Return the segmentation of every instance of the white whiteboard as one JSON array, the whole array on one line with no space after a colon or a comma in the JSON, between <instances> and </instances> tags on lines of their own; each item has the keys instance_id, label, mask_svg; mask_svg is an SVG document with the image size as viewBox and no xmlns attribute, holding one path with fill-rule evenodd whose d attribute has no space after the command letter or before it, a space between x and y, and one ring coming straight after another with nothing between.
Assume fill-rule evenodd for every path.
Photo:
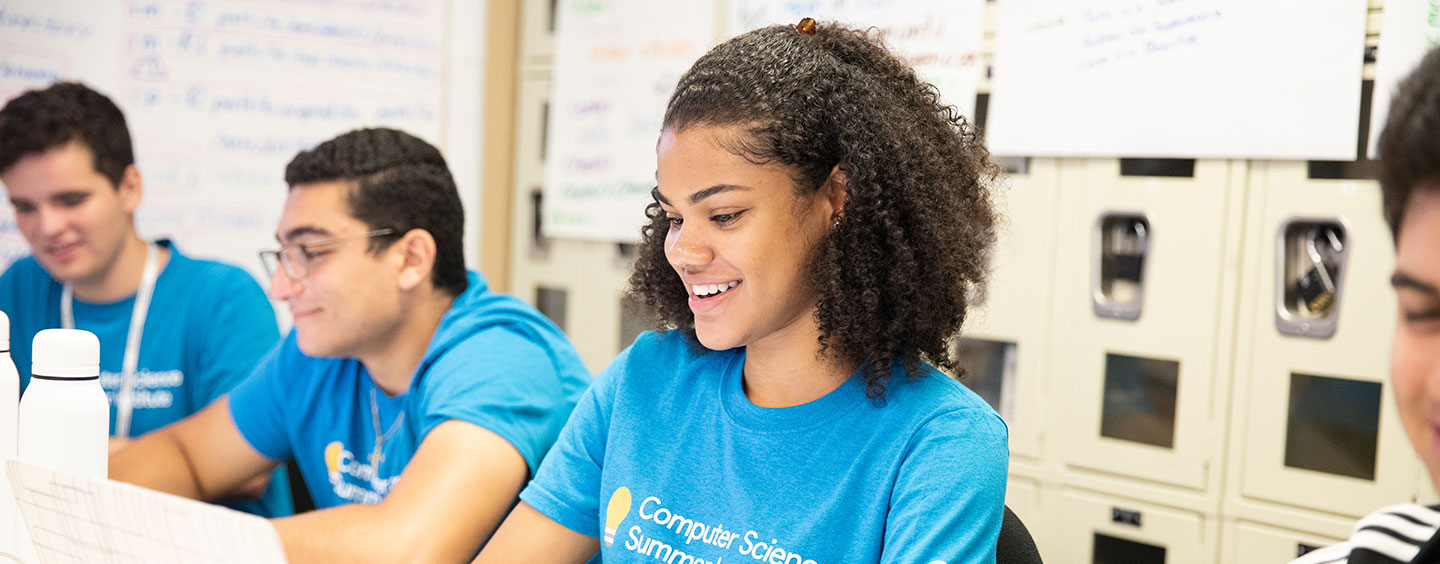
<instances>
[{"instance_id":1,"label":"white whiteboard","mask_svg":"<svg viewBox=\"0 0 1440 564\"><path fill-rule=\"evenodd\" d=\"M981 48L984 29L985 0L820 0L777 2L773 0L731 0L727 30L729 37L770 24L794 24L806 16L823 22L833 20L864 29L875 27L886 46L915 68L920 78L936 86L944 103L954 106L965 116L973 117L977 89L983 67Z\"/></svg>"},{"instance_id":2,"label":"white whiteboard","mask_svg":"<svg viewBox=\"0 0 1440 564\"><path fill-rule=\"evenodd\" d=\"M145 238L171 237L191 256L216 257L261 275L256 250L275 247L274 232L287 192L282 168L296 152L355 127L383 125L403 129L446 149L467 211L466 245L478 252L480 101L484 2L435 0L0 0L0 99L62 79L80 80L110 96L126 114L146 192L137 215L138 229ZM29 251L16 230L10 205L0 206L0 268Z\"/></svg>"},{"instance_id":3,"label":"white whiteboard","mask_svg":"<svg viewBox=\"0 0 1440 564\"><path fill-rule=\"evenodd\" d=\"M629 0L621 2L563 1L557 5L553 83L549 107L542 226L545 236L627 242L637 241L655 182L656 159L655 149L666 104L679 77L710 47L715 28L715 4L707 0Z\"/></svg>"},{"instance_id":4,"label":"white whiteboard","mask_svg":"<svg viewBox=\"0 0 1440 564\"><path fill-rule=\"evenodd\" d=\"M1369 132L1368 156L1379 159L1377 143L1386 121L1395 85L1417 65L1427 51L1440 43L1440 4L1430 0L1386 0L1383 8L1382 25L1377 52Z\"/></svg>"},{"instance_id":5,"label":"white whiteboard","mask_svg":"<svg viewBox=\"0 0 1440 564\"><path fill-rule=\"evenodd\" d=\"M993 152L1000 155L1256 158L1353 160L1355 156L1367 1L1359 0L998 0L990 105L985 135Z\"/></svg>"}]
</instances>

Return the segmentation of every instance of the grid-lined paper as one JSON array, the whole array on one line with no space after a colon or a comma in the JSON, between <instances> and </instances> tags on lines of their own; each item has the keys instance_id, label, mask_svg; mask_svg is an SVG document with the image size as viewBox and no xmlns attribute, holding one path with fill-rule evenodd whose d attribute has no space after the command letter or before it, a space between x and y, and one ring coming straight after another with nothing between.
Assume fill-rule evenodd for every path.
<instances>
[{"instance_id":1,"label":"grid-lined paper","mask_svg":"<svg viewBox=\"0 0 1440 564\"><path fill-rule=\"evenodd\" d=\"M38 555L42 564L104 563L285 563L284 553L274 528L262 518L221 507L108 480L73 476L11 459L5 462L8 479Z\"/></svg>"}]
</instances>

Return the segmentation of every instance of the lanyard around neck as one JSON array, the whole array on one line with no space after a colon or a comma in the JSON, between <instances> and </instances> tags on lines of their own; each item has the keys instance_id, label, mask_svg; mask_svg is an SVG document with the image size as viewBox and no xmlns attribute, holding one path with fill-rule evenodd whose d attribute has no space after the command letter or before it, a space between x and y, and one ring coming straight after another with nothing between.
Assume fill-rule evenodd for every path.
<instances>
[{"instance_id":1,"label":"lanyard around neck","mask_svg":"<svg viewBox=\"0 0 1440 564\"><path fill-rule=\"evenodd\" d=\"M128 438L134 402L134 394L137 378L138 356L146 317L158 274L159 253L158 244L152 243L147 245L146 258L139 287L136 294L124 352L121 379L121 387L116 396L116 416L115 437ZM62 328L75 329L73 307L74 295L73 286L69 283L65 283L62 288L61 305Z\"/></svg>"}]
</instances>

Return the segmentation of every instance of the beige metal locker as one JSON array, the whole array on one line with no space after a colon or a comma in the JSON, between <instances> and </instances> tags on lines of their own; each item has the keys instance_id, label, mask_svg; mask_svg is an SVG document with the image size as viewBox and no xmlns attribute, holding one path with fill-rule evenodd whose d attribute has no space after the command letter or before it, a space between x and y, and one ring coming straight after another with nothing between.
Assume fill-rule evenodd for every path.
<instances>
[{"instance_id":1,"label":"beige metal locker","mask_svg":"<svg viewBox=\"0 0 1440 564\"><path fill-rule=\"evenodd\" d=\"M1424 505L1433 505L1440 504L1440 493L1436 492L1433 482L1427 472L1417 458L1416 464L1417 484L1417 503Z\"/></svg>"},{"instance_id":2,"label":"beige metal locker","mask_svg":"<svg viewBox=\"0 0 1440 564\"><path fill-rule=\"evenodd\" d=\"M1241 497L1357 517L1389 503L1411 501L1416 494L1416 461L1396 415L1387 376L1395 306L1388 280L1394 267L1391 237L1381 217L1378 185L1367 181L1320 181L1307 179L1304 163L1261 162L1252 168L1245 274L1237 352L1237 418L1232 447ZM1303 298L1291 299L1304 278L1315 280L1315 264L1325 265L1337 290L1328 309L1311 310ZM1343 254L1336 253L1328 233L1315 231L1316 225L1332 230Z\"/></svg>"},{"instance_id":3,"label":"beige metal locker","mask_svg":"<svg viewBox=\"0 0 1440 564\"><path fill-rule=\"evenodd\" d=\"M1222 562L1234 564L1283 564L1311 550L1339 542L1343 539L1290 530L1244 521L1226 523L1223 533L1222 546Z\"/></svg>"},{"instance_id":4,"label":"beige metal locker","mask_svg":"<svg viewBox=\"0 0 1440 564\"><path fill-rule=\"evenodd\" d=\"M1051 516L1053 522L1067 525L1056 529L1056 554L1045 554L1046 562L1061 564L1179 564L1215 562L1218 535L1216 523L1198 513L1171 508L1127 498L1071 489L1060 492L1059 510Z\"/></svg>"},{"instance_id":5,"label":"beige metal locker","mask_svg":"<svg viewBox=\"0 0 1440 564\"><path fill-rule=\"evenodd\" d=\"M553 54L555 0L522 0L521 21L521 66L550 66ZM526 127L522 124L517 130L522 130Z\"/></svg>"},{"instance_id":6,"label":"beige metal locker","mask_svg":"<svg viewBox=\"0 0 1440 564\"><path fill-rule=\"evenodd\" d=\"M1054 427L1062 443L1065 468L1082 469L1202 491L1215 485L1227 406L1223 400L1227 389L1236 258L1239 236L1235 210L1243 189L1236 186L1231 161L1196 161L1192 178L1120 176L1117 160L1090 159L1064 162L1057 260L1052 404L1061 420Z\"/></svg>"},{"instance_id":7,"label":"beige metal locker","mask_svg":"<svg viewBox=\"0 0 1440 564\"><path fill-rule=\"evenodd\" d=\"M1035 461L1040 457L1040 434L1044 424L1044 402L1048 364L1051 307L1050 298L1058 206L1058 159L1035 159L1027 173L1008 176L1008 184L995 189L993 202L1001 219L992 261L992 275L985 297L973 301L958 347L962 364L968 368L966 383L995 405L1009 427L1011 457ZM1023 464L1011 468L1024 471Z\"/></svg>"},{"instance_id":8,"label":"beige metal locker","mask_svg":"<svg viewBox=\"0 0 1440 564\"><path fill-rule=\"evenodd\" d=\"M1032 536L1037 536L1041 515L1039 492L1040 488L1038 483L1029 479L1012 477L1007 484L1005 504L1025 523Z\"/></svg>"},{"instance_id":9,"label":"beige metal locker","mask_svg":"<svg viewBox=\"0 0 1440 564\"><path fill-rule=\"evenodd\" d=\"M534 305L535 292L534 283L527 280L532 265L545 259L545 243L537 237L536 209L537 199L543 188L544 170L545 133L543 126L547 118L548 93L550 85L548 68L530 68L521 66L521 77L518 83L512 195L511 201L510 250L512 278L510 292ZM528 5L523 16L531 19L533 10ZM533 43L527 34L524 46Z\"/></svg>"},{"instance_id":10,"label":"beige metal locker","mask_svg":"<svg viewBox=\"0 0 1440 564\"><path fill-rule=\"evenodd\" d=\"M1042 557L1048 556L1054 549L1050 546L1053 536L1048 528L1048 519L1044 511L1044 490L1040 484L1034 480L1011 474L1007 483L1006 498L1006 505L1019 517L1034 540Z\"/></svg>"}]
</instances>

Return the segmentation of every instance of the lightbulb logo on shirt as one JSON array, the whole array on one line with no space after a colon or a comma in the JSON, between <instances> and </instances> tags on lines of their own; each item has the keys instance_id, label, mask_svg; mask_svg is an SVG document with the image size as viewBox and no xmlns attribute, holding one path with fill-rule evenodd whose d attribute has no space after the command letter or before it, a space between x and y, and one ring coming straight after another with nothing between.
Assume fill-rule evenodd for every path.
<instances>
[{"instance_id":1,"label":"lightbulb logo on shirt","mask_svg":"<svg viewBox=\"0 0 1440 564\"><path fill-rule=\"evenodd\" d=\"M622 486L613 493L608 503L606 523L604 533L604 542L606 546L613 545L616 531L621 523L628 514L632 501L631 493L627 487Z\"/></svg>"},{"instance_id":2,"label":"lightbulb logo on shirt","mask_svg":"<svg viewBox=\"0 0 1440 564\"><path fill-rule=\"evenodd\" d=\"M329 442L324 450L324 459L333 491L338 497L354 503L377 504L383 498L398 480L398 476L390 478L381 478L375 465L358 461L354 454L340 440Z\"/></svg>"},{"instance_id":3,"label":"lightbulb logo on shirt","mask_svg":"<svg viewBox=\"0 0 1440 564\"><path fill-rule=\"evenodd\" d=\"M343 444L339 441L333 441L326 446L325 453L325 457L326 465L330 474L335 474L339 472L340 459L342 451L344 451Z\"/></svg>"}]
</instances>

